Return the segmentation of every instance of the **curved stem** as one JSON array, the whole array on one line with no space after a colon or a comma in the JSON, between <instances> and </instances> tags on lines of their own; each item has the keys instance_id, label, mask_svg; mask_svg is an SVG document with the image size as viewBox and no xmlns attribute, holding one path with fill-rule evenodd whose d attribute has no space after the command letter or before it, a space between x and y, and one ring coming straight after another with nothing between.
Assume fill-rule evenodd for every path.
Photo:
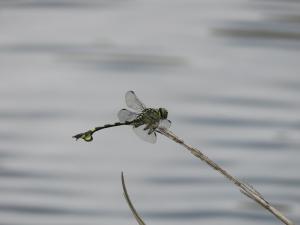
<instances>
[{"instance_id":1,"label":"curved stem","mask_svg":"<svg viewBox=\"0 0 300 225\"><path fill-rule=\"evenodd\" d=\"M135 209L132 203L128 194L127 189L125 184L125 180L124 177L123 172L121 174L122 186L124 194L124 196L129 207L132 213L139 225L146 225L145 223L139 215L137 211Z\"/></svg>"}]
</instances>

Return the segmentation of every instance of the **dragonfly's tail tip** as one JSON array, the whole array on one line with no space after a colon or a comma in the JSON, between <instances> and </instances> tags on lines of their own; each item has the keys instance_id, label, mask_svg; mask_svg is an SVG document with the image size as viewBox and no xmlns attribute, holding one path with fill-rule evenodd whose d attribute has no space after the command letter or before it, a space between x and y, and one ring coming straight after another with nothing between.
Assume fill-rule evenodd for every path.
<instances>
[{"instance_id":1,"label":"dragonfly's tail tip","mask_svg":"<svg viewBox=\"0 0 300 225\"><path fill-rule=\"evenodd\" d=\"M77 141L79 139L78 135L75 135L71 137L73 138Z\"/></svg>"}]
</instances>

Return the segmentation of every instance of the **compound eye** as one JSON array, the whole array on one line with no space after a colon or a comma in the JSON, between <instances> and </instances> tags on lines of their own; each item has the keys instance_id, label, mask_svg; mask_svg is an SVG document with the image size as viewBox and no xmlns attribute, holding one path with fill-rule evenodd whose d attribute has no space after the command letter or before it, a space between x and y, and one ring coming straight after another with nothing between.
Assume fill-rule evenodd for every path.
<instances>
[{"instance_id":1,"label":"compound eye","mask_svg":"<svg viewBox=\"0 0 300 225\"><path fill-rule=\"evenodd\" d=\"M159 112L162 118L162 119L166 119L168 115L167 109L166 111L164 108L159 108Z\"/></svg>"},{"instance_id":2,"label":"compound eye","mask_svg":"<svg viewBox=\"0 0 300 225\"><path fill-rule=\"evenodd\" d=\"M164 118L166 119L168 116L168 111L166 109L164 113Z\"/></svg>"}]
</instances>

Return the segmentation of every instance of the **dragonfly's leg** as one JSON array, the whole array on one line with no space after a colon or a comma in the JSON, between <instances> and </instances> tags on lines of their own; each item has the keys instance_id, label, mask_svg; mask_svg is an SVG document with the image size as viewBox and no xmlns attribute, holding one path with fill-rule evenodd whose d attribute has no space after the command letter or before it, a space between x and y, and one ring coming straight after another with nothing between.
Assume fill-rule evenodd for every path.
<instances>
[{"instance_id":1,"label":"dragonfly's leg","mask_svg":"<svg viewBox=\"0 0 300 225\"><path fill-rule=\"evenodd\" d=\"M149 135L153 133L153 131L154 133L157 128L158 128L159 124L160 123L154 123L156 124L152 125L150 132L151 131L149 134Z\"/></svg>"},{"instance_id":2,"label":"dragonfly's leg","mask_svg":"<svg viewBox=\"0 0 300 225\"><path fill-rule=\"evenodd\" d=\"M134 121L133 125L135 129L136 128L137 128L144 124L142 121Z\"/></svg>"},{"instance_id":3,"label":"dragonfly's leg","mask_svg":"<svg viewBox=\"0 0 300 225\"><path fill-rule=\"evenodd\" d=\"M145 126L147 127L144 128L144 130L148 130L149 129L151 125L149 124Z\"/></svg>"},{"instance_id":4,"label":"dragonfly's leg","mask_svg":"<svg viewBox=\"0 0 300 225\"><path fill-rule=\"evenodd\" d=\"M154 132L156 128L155 127L151 127L150 129L149 127L148 135L150 135Z\"/></svg>"}]
</instances>

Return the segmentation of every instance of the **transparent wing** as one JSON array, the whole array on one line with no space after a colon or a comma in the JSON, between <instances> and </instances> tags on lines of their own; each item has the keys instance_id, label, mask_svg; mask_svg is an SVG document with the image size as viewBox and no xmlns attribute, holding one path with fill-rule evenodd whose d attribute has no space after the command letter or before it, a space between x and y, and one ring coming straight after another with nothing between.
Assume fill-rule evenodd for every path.
<instances>
[{"instance_id":1,"label":"transparent wing","mask_svg":"<svg viewBox=\"0 0 300 225\"><path fill-rule=\"evenodd\" d=\"M134 120L138 115L139 114L130 111L126 109L123 109L119 111L117 115L119 119L120 122L123 123L127 121L130 122Z\"/></svg>"},{"instance_id":2,"label":"transparent wing","mask_svg":"<svg viewBox=\"0 0 300 225\"><path fill-rule=\"evenodd\" d=\"M169 129L171 126L171 121L166 119L162 120L160 120L159 125L160 128Z\"/></svg>"},{"instance_id":3,"label":"transparent wing","mask_svg":"<svg viewBox=\"0 0 300 225\"><path fill-rule=\"evenodd\" d=\"M152 132L149 136L148 131L150 130L145 130L143 129L147 126L146 125L142 125L138 127L137 128L133 127L133 130L136 134L138 136L143 140L150 143L156 143L157 137L155 132Z\"/></svg>"},{"instance_id":4,"label":"transparent wing","mask_svg":"<svg viewBox=\"0 0 300 225\"><path fill-rule=\"evenodd\" d=\"M127 106L139 112L143 111L146 107L137 97L133 91L129 91L125 94L125 98Z\"/></svg>"}]
</instances>

